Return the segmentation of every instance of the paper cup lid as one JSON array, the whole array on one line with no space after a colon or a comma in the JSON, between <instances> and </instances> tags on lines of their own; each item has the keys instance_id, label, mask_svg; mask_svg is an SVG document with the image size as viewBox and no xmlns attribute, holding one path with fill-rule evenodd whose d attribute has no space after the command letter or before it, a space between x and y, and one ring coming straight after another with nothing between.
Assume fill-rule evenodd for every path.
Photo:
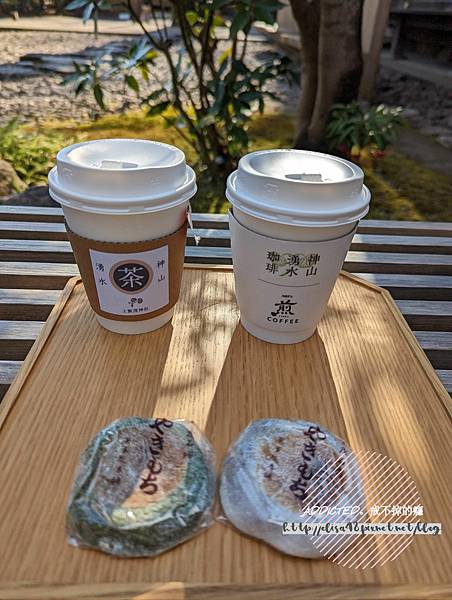
<instances>
[{"instance_id":1,"label":"paper cup lid","mask_svg":"<svg viewBox=\"0 0 452 600\"><path fill-rule=\"evenodd\" d=\"M301 150L267 150L248 154L239 161L238 169L228 177L226 195L231 204L244 212L261 219L290 225L323 226L345 224L357 221L367 213L369 208L370 193L363 183L364 173L358 166L344 159L329 155Z\"/></svg>"},{"instance_id":2,"label":"paper cup lid","mask_svg":"<svg viewBox=\"0 0 452 600\"><path fill-rule=\"evenodd\" d=\"M58 153L55 166L48 175L50 196L59 203L90 212L113 214L148 212L162 210L185 202L196 193L196 180L194 172L186 163L184 153L174 146L152 141L132 139L104 139L74 144L63 149Z\"/></svg>"}]
</instances>

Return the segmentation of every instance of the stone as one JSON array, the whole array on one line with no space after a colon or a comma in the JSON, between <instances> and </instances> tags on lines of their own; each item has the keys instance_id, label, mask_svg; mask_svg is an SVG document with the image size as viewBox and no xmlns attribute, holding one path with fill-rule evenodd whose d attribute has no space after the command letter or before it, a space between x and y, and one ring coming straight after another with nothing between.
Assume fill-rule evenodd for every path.
<instances>
[{"instance_id":1,"label":"stone","mask_svg":"<svg viewBox=\"0 0 452 600\"><path fill-rule=\"evenodd\" d=\"M48 186L44 185L37 185L35 186L31 186L22 192L13 195L7 200L7 204L21 206L29 206L52 207L60 207L60 205L51 198L48 192Z\"/></svg>"},{"instance_id":2,"label":"stone","mask_svg":"<svg viewBox=\"0 0 452 600\"><path fill-rule=\"evenodd\" d=\"M411 119L418 117L419 117L419 111L416 109L407 107L402 110L401 115L402 118Z\"/></svg>"},{"instance_id":3,"label":"stone","mask_svg":"<svg viewBox=\"0 0 452 600\"><path fill-rule=\"evenodd\" d=\"M301 519L300 514L317 503L323 506L344 506L351 505L364 508L363 488L356 461L350 449L344 442L316 423L302 421L275 419L261 419L253 422L243 431L227 452L221 475L220 494L222 508L227 519L241 531L251 536L262 540L284 553L299 557L316 558L322 555L309 535L302 533L295 535L283 535L283 523L302 522L316 523L325 522L325 518L311 517ZM331 493L319 500L325 488L334 479L341 482L331 487ZM337 522L351 522L355 517L342 515ZM315 488L309 486L316 476L317 472L319 476ZM344 543L348 541L348 536L343 535Z\"/></svg>"},{"instance_id":4,"label":"stone","mask_svg":"<svg viewBox=\"0 0 452 600\"><path fill-rule=\"evenodd\" d=\"M430 126L424 127L421 129L421 133L425 135L436 136L443 135L447 135L449 132L448 128L438 125L432 125Z\"/></svg>"},{"instance_id":5,"label":"stone","mask_svg":"<svg viewBox=\"0 0 452 600\"><path fill-rule=\"evenodd\" d=\"M127 557L155 556L189 539L211 523L211 510L215 494L215 475L212 450L195 426L187 422L131 417L115 421L100 431L91 441L82 455L68 503L67 526L69 541L73 545L97 549L113 555Z\"/></svg>"},{"instance_id":6,"label":"stone","mask_svg":"<svg viewBox=\"0 0 452 600\"><path fill-rule=\"evenodd\" d=\"M442 135L437 138L438 142L443 146L448 149L452 149L452 132L448 135Z\"/></svg>"},{"instance_id":7,"label":"stone","mask_svg":"<svg viewBox=\"0 0 452 600\"><path fill-rule=\"evenodd\" d=\"M14 169L11 164L4 160L0 159L0 196L7 197L26 188L26 185L19 177Z\"/></svg>"}]
</instances>

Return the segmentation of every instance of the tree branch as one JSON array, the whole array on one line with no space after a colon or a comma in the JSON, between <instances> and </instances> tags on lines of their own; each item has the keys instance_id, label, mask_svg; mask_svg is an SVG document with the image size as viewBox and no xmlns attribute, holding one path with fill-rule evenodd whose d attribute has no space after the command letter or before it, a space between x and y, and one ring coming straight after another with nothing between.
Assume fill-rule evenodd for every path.
<instances>
[{"instance_id":1,"label":"tree branch","mask_svg":"<svg viewBox=\"0 0 452 600\"><path fill-rule=\"evenodd\" d=\"M138 15L132 6L131 0L126 0L123 4L134 18L151 44L159 50L163 52L164 50L164 45L158 43L146 28Z\"/></svg>"},{"instance_id":2,"label":"tree branch","mask_svg":"<svg viewBox=\"0 0 452 600\"><path fill-rule=\"evenodd\" d=\"M181 32L184 42L186 48L191 60L195 71L199 78L199 65L197 60L196 53L191 40L190 34L191 33L187 34L186 22L184 6L184 0L173 0L172 4L175 6Z\"/></svg>"}]
</instances>

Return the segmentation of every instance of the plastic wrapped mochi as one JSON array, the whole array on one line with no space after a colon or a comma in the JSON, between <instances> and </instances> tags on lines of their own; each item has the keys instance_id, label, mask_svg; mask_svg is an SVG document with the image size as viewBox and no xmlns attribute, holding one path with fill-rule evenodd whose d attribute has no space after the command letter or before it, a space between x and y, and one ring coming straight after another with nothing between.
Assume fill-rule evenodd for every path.
<instances>
[{"instance_id":1,"label":"plastic wrapped mochi","mask_svg":"<svg viewBox=\"0 0 452 600\"><path fill-rule=\"evenodd\" d=\"M70 544L97 549L114 555L128 557L154 556L187 540L212 523L211 511L215 493L215 476L213 450L194 424L188 422L131 417L112 422L96 435L82 454L68 503L67 526Z\"/></svg>"},{"instance_id":2,"label":"plastic wrapped mochi","mask_svg":"<svg viewBox=\"0 0 452 600\"><path fill-rule=\"evenodd\" d=\"M220 493L222 507L227 519L241 531L266 542L284 553L305 558L315 558L323 556L315 539L311 535L300 532L292 535L284 534L283 529L286 524L311 523L325 523L325 517L307 517L304 513L308 507L320 504L338 508L345 507L352 503L359 507L364 506L363 492L355 458L349 447L340 439L316 423L302 421L275 419L255 420L243 431L230 448L225 459L221 476ZM355 519L350 516L328 517L328 520L346 522ZM337 543L342 547L350 541L345 534Z\"/></svg>"}]
</instances>

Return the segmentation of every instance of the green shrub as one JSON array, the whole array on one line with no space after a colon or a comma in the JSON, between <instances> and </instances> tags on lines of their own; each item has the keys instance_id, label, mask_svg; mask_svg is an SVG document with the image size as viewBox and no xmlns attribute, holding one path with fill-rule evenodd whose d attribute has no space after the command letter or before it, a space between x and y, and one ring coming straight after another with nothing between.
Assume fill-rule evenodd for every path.
<instances>
[{"instance_id":1,"label":"green shrub","mask_svg":"<svg viewBox=\"0 0 452 600\"><path fill-rule=\"evenodd\" d=\"M375 157L381 157L386 149L395 143L397 136L396 127L401 124L400 113L402 109L380 105L368 108L357 102L352 102L348 104L337 104L333 106L327 128L327 137L330 148L333 152L338 152L360 160L369 154Z\"/></svg>"},{"instance_id":2,"label":"green shrub","mask_svg":"<svg viewBox=\"0 0 452 600\"><path fill-rule=\"evenodd\" d=\"M65 145L68 141L58 134L43 134L39 132L33 132L18 124L17 120L13 120L5 126L0 128L0 157L10 163L14 168L21 179L28 185L46 183L48 172L55 162L55 156L59 149Z\"/></svg>"},{"instance_id":3,"label":"green shrub","mask_svg":"<svg viewBox=\"0 0 452 600\"><path fill-rule=\"evenodd\" d=\"M180 47L175 48L170 31L159 17L161 7L151 2L149 8L152 18L152 27L147 25L134 10L132 1L124 3L130 13L143 29L144 37L119 56L98 58L90 64L75 64L75 72L67 77L66 82L73 85L76 95L91 88L99 107L105 109L103 82L110 80L121 81L137 94L151 117L160 115L168 128L180 136L182 141L193 148L198 170L209 175L213 183L225 178L235 167L239 159L248 149L250 140L247 132L253 113L263 113L267 98L278 99L268 84L276 79L285 79L292 83L296 77L289 59L278 53L265 53L258 65L250 63L246 50L253 25L258 20L274 25L276 11L284 5L278 0L175 0L170 2L181 33ZM107 5L106 0L71 0L65 9L82 10L85 21L98 15ZM150 94L145 82L152 82L156 89ZM165 62L165 69L158 65L158 56Z\"/></svg>"}]
</instances>

